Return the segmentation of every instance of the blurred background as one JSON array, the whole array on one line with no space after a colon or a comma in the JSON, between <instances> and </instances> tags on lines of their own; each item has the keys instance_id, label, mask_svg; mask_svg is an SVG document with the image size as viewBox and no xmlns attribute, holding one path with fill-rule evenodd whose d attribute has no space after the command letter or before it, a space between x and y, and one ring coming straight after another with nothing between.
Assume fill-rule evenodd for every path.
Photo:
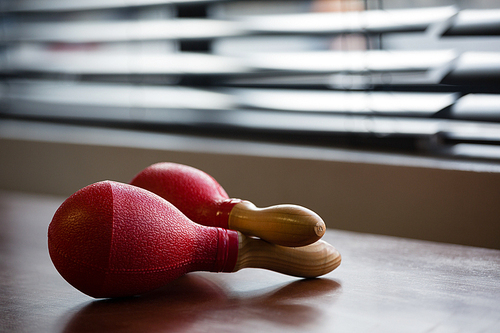
<instances>
[{"instance_id":1,"label":"blurred background","mask_svg":"<svg viewBox=\"0 0 500 333\"><path fill-rule=\"evenodd\" d=\"M290 202L306 206L320 213L330 228L391 235L496 248L500 247L500 4L495 0L337 0L295 1L136 0L92 0L79 2L66 0L0 0L0 190L66 196L91 183L105 179L129 182L143 167L163 160L193 165L213 175L232 197L245 198L261 206Z\"/></svg>"}]
</instances>

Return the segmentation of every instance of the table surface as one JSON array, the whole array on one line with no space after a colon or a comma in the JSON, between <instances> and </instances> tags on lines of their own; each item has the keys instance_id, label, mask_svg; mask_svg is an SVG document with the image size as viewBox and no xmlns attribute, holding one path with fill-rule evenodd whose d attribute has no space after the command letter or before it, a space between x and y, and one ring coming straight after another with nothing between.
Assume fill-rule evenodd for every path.
<instances>
[{"instance_id":1,"label":"table surface","mask_svg":"<svg viewBox=\"0 0 500 333\"><path fill-rule=\"evenodd\" d=\"M260 269L244 269L236 273L191 273L152 293L139 297L117 300L95 300L79 292L64 281L54 268L48 255L46 231L53 214L64 198L7 192L0 192L0 332L286 332L500 332L500 251L333 230L327 232L324 239L334 245L342 253L343 261L338 269L321 278L308 280L295 278Z\"/></svg>"}]
</instances>

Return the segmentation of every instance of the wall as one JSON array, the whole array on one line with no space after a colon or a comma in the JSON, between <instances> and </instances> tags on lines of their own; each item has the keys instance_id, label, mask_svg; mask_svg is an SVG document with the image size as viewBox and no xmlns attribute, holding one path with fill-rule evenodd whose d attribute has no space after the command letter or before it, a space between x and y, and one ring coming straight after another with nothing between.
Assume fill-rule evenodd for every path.
<instances>
[{"instance_id":1,"label":"wall","mask_svg":"<svg viewBox=\"0 0 500 333\"><path fill-rule=\"evenodd\" d=\"M500 166L495 164L456 161L332 149L321 149L236 141L120 131L92 130L84 136L85 128L65 128L73 134L59 136L53 128L35 127L30 128L0 125L0 189L42 193L66 196L91 183L106 179L127 182L144 167L159 161L171 161L195 166L214 176L223 186L230 196L250 200L260 207L282 203L296 203L312 209L322 216L329 228L364 232L494 248L500 248Z\"/></svg>"}]
</instances>

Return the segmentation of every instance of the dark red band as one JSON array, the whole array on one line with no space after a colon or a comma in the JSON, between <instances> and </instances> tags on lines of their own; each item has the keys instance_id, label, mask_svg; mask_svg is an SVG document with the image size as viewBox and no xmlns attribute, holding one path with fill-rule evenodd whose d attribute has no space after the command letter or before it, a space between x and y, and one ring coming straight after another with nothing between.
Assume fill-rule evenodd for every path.
<instances>
[{"instance_id":1,"label":"dark red band","mask_svg":"<svg viewBox=\"0 0 500 333\"><path fill-rule=\"evenodd\" d=\"M218 232L218 244L217 257L215 267L215 272L231 272L233 271L237 261L239 244L238 233L235 231L219 228L217 228Z\"/></svg>"},{"instance_id":2,"label":"dark red band","mask_svg":"<svg viewBox=\"0 0 500 333\"><path fill-rule=\"evenodd\" d=\"M226 229L228 229L228 223L229 215L232 210L234 206L243 201L240 199L227 199L220 203L219 208L217 212L214 220L215 224L215 226L220 227Z\"/></svg>"}]
</instances>

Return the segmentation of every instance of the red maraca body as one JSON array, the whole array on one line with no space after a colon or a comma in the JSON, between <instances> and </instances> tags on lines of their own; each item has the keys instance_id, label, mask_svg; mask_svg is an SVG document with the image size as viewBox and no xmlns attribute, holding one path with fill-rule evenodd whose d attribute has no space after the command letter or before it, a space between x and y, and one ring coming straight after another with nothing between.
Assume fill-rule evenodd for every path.
<instances>
[{"instance_id":1,"label":"red maraca body","mask_svg":"<svg viewBox=\"0 0 500 333\"><path fill-rule=\"evenodd\" d=\"M82 292L94 297L119 297L140 294L157 288L191 271L233 271L238 253L238 236L236 232L219 228L201 226L191 221L169 202L152 193L134 186L108 181L91 184L80 190L67 199L56 212L48 229L48 245L51 258L56 268L67 281Z\"/></svg>"},{"instance_id":2,"label":"red maraca body","mask_svg":"<svg viewBox=\"0 0 500 333\"><path fill-rule=\"evenodd\" d=\"M195 168L174 163L157 163L146 168L136 175L131 184L148 190L168 200L193 221L203 225L235 230L247 235L255 236L273 244L291 247L299 247L314 243L324 235L326 228L324 221L315 213L307 208L295 205L279 205L263 208L259 208L249 201L237 199L230 199L224 190L214 178L202 171Z\"/></svg>"},{"instance_id":3,"label":"red maraca body","mask_svg":"<svg viewBox=\"0 0 500 333\"><path fill-rule=\"evenodd\" d=\"M166 199L182 211L187 217L196 222L206 226L212 226L228 228L228 216L234 206L242 200L236 199L230 199L225 191L214 178L202 171L195 168L180 164L164 162L151 165L139 173L130 183L131 184L148 190Z\"/></svg>"}]
</instances>

